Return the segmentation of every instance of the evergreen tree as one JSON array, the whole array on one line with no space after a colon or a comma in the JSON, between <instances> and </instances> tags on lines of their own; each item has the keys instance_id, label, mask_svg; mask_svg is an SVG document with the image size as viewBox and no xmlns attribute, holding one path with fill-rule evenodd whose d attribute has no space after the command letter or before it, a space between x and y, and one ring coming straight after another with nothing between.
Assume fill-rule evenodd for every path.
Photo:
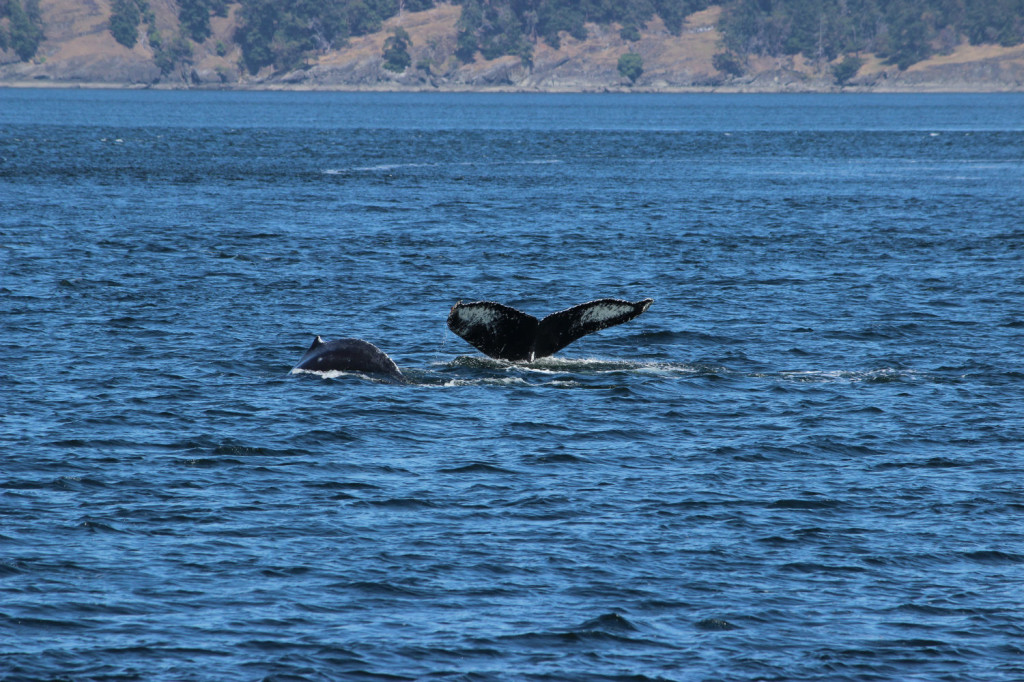
<instances>
[{"instance_id":1,"label":"evergreen tree","mask_svg":"<svg viewBox=\"0 0 1024 682\"><path fill-rule=\"evenodd\" d=\"M560 33L565 31L578 40L584 40L588 35L584 24L586 17L579 4L571 0L560 2L556 0L539 0L537 15L537 31L549 45L556 49L560 49Z\"/></svg>"},{"instance_id":2,"label":"evergreen tree","mask_svg":"<svg viewBox=\"0 0 1024 682\"><path fill-rule=\"evenodd\" d=\"M185 35L180 35L164 44L161 40L153 58L162 75L170 74L176 66L190 63L192 56L192 46Z\"/></svg>"},{"instance_id":3,"label":"evergreen tree","mask_svg":"<svg viewBox=\"0 0 1024 682\"><path fill-rule=\"evenodd\" d=\"M114 0L110 22L110 31L117 42L131 49L136 44L138 37L138 26L141 20L141 14L135 0Z\"/></svg>"},{"instance_id":4,"label":"evergreen tree","mask_svg":"<svg viewBox=\"0 0 1024 682\"><path fill-rule=\"evenodd\" d=\"M842 54L873 52L903 69L930 56L935 49L948 54L964 36L971 44L994 43L1008 46L1024 43L1024 0L717 0L723 9L719 23L723 44L716 68L731 74L751 55L801 55L822 65ZM586 39L588 21L606 26L617 24L625 40L635 40L655 15L660 17L669 31L679 35L689 14L707 8L713 0L453 0L462 7L457 26L456 56L464 62L472 61L478 52L488 59L515 54L529 64L538 39L558 49L562 36ZM240 47L245 68L254 73L269 64L278 69L293 69L313 54L340 46L350 37L380 30L383 22L401 12L421 11L434 6L436 0L233 0L238 3L240 24L233 38ZM183 34L166 45L156 28L146 0L112 0L110 30L118 42L130 47L137 43L139 22L147 22L149 43L160 56L162 68L185 59L189 39L200 42L212 36L211 15L226 16L229 0L176 0ZM34 57L44 36L39 0L0 0L0 49L13 49L23 61Z\"/></svg>"},{"instance_id":5,"label":"evergreen tree","mask_svg":"<svg viewBox=\"0 0 1024 682\"><path fill-rule=\"evenodd\" d=\"M213 3L208 0L179 0L179 20L186 35L197 42L202 42L212 34L210 22L210 15Z\"/></svg>"},{"instance_id":6,"label":"evergreen tree","mask_svg":"<svg viewBox=\"0 0 1024 682\"><path fill-rule=\"evenodd\" d=\"M971 44L997 43L1006 47L1024 42L1024 0L971 0L964 10L964 32Z\"/></svg>"},{"instance_id":7,"label":"evergreen tree","mask_svg":"<svg viewBox=\"0 0 1024 682\"><path fill-rule=\"evenodd\" d=\"M397 14L401 8L407 11L418 11L432 7L435 0L241 0L240 25L235 34L235 40L241 47L245 66L252 74L269 64L280 70L295 68L313 53L330 49L344 43L350 36L361 35L380 30L383 21Z\"/></svg>"},{"instance_id":8,"label":"evergreen tree","mask_svg":"<svg viewBox=\"0 0 1024 682\"><path fill-rule=\"evenodd\" d=\"M5 13L10 21L9 31L6 42L15 52L22 61L29 61L34 57L44 37L43 26L38 0L25 0L24 7L19 0L7 0Z\"/></svg>"},{"instance_id":9,"label":"evergreen tree","mask_svg":"<svg viewBox=\"0 0 1024 682\"><path fill-rule=\"evenodd\" d=\"M708 8L712 4L711 0L654 0L655 11L660 16L666 27L673 35L681 34L684 21L688 15Z\"/></svg>"},{"instance_id":10,"label":"evergreen tree","mask_svg":"<svg viewBox=\"0 0 1024 682\"><path fill-rule=\"evenodd\" d=\"M455 55L462 63L468 63L474 61L478 46L478 34L483 24L483 11L479 0L465 0L456 26L457 32Z\"/></svg>"},{"instance_id":11,"label":"evergreen tree","mask_svg":"<svg viewBox=\"0 0 1024 682\"><path fill-rule=\"evenodd\" d=\"M241 48L244 63L247 69L254 74L264 67L274 63L274 55L271 46L279 17L279 10L275 0L248 0L241 7L241 24L236 30L234 38Z\"/></svg>"},{"instance_id":12,"label":"evergreen tree","mask_svg":"<svg viewBox=\"0 0 1024 682\"><path fill-rule=\"evenodd\" d=\"M863 60L857 57L851 56L846 56L842 62L833 66L832 71L837 83L842 86L855 76L863 64Z\"/></svg>"},{"instance_id":13,"label":"evergreen tree","mask_svg":"<svg viewBox=\"0 0 1024 682\"><path fill-rule=\"evenodd\" d=\"M729 52L722 52L714 55L712 61L714 68L719 71L728 75L740 77L744 72L744 68L742 60L734 54Z\"/></svg>"},{"instance_id":14,"label":"evergreen tree","mask_svg":"<svg viewBox=\"0 0 1024 682\"><path fill-rule=\"evenodd\" d=\"M643 74L643 61L641 55L629 52L620 56L617 67L620 74L630 80L631 84L635 84L636 80Z\"/></svg>"},{"instance_id":15,"label":"evergreen tree","mask_svg":"<svg viewBox=\"0 0 1024 682\"><path fill-rule=\"evenodd\" d=\"M631 42L635 42L641 40L641 35L637 26L631 24L622 27L619 34L621 39Z\"/></svg>"},{"instance_id":16,"label":"evergreen tree","mask_svg":"<svg viewBox=\"0 0 1024 682\"><path fill-rule=\"evenodd\" d=\"M904 70L916 62L926 59L931 55L931 47L929 43L929 27L925 22L921 8L916 0L896 0L889 5L888 20L888 31L889 39L888 48L883 56L887 57L891 63L895 63L899 69Z\"/></svg>"},{"instance_id":17,"label":"evergreen tree","mask_svg":"<svg viewBox=\"0 0 1024 682\"><path fill-rule=\"evenodd\" d=\"M408 33L403 27L394 28L391 35L385 40L383 52L384 62L383 67L388 70L398 73L405 71L411 63L411 58L408 49L412 42Z\"/></svg>"}]
</instances>

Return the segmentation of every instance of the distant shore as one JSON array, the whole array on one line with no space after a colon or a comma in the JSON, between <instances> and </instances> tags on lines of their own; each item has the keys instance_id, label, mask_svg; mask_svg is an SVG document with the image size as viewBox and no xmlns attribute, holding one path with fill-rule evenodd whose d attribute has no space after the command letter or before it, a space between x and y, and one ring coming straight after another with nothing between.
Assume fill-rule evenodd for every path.
<instances>
[{"instance_id":1,"label":"distant shore","mask_svg":"<svg viewBox=\"0 0 1024 682\"><path fill-rule=\"evenodd\" d=\"M24 81L0 81L0 89L93 89L130 90L274 92L364 92L387 93L469 93L568 94L890 94L977 94L1024 93L1024 86L1014 88L997 83L981 83L969 88L961 84L951 85L934 84L926 86L912 87L898 84L870 87L858 85L815 89L810 87L796 89L784 87L771 88L747 85L693 86L672 86L655 88L635 87L603 87L576 89L503 86L491 86L483 87L454 84L445 86L397 86L385 84L363 85L312 85L304 83L258 83L186 85L179 83L158 83L154 84L36 80Z\"/></svg>"},{"instance_id":2,"label":"distant shore","mask_svg":"<svg viewBox=\"0 0 1024 682\"><path fill-rule=\"evenodd\" d=\"M626 39L616 27L588 23L585 39L564 35L557 48L542 40L535 43L529 61L507 54L488 59L478 52L469 62L455 55L461 6L439 2L431 9L391 17L374 33L354 36L335 48L307 56L298 67L277 70L268 65L251 72L234 37L240 22L237 12L211 19L211 35L204 41L192 44L189 59L158 65L153 46L141 39L132 49L116 42L109 29L109 12L69 0L47 4L46 24L54 27L41 46L39 56L27 62L0 63L0 88L130 89L244 91L566 93L724 94L745 93L1024 93L1024 46L972 45L963 41L902 70L877 54L858 53L856 70L840 79L835 73L839 60L809 59L801 53L776 56L746 55L741 69L724 72L714 64L724 40L718 27L722 7L715 5L687 16L684 31L673 35L658 18L650 20L634 39ZM384 68L383 47L391 31L401 29L410 36L410 64L397 73ZM626 52L642 58L640 73L627 76L617 63ZM165 11L155 19L168 36L177 29L176 13Z\"/></svg>"}]
</instances>

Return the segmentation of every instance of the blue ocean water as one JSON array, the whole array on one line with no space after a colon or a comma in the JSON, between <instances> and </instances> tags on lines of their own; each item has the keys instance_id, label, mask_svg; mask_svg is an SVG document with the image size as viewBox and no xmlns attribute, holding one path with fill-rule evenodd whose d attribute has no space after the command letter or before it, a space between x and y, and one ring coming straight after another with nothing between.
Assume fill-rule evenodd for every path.
<instances>
[{"instance_id":1,"label":"blue ocean water","mask_svg":"<svg viewBox=\"0 0 1024 682\"><path fill-rule=\"evenodd\" d=\"M23 679L873 680L877 679L1020 680L1024 667L1024 95L492 95L0 90L0 678ZM455 301L496 300L539 316L597 297L655 300L635 321L588 336L551 358L522 366L488 359L445 328ZM352 374L290 374L314 336L366 338L388 352L411 380L402 386Z\"/></svg>"}]
</instances>

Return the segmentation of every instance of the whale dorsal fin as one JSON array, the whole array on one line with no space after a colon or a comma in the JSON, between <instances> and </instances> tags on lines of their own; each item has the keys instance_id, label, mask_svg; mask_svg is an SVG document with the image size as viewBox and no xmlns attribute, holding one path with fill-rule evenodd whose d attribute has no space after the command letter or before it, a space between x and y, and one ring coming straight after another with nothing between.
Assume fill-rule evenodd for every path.
<instances>
[{"instance_id":1,"label":"whale dorsal fin","mask_svg":"<svg viewBox=\"0 0 1024 682\"><path fill-rule=\"evenodd\" d=\"M317 335L309 348L306 352L307 354L325 343L321 336Z\"/></svg>"},{"instance_id":2,"label":"whale dorsal fin","mask_svg":"<svg viewBox=\"0 0 1024 682\"><path fill-rule=\"evenodd\" d=\"M464 304L460 301L453 306L447 321L448 326L453 332L490 357L515 361L531 361L534 355L533 347L539 321L534 317L509 306L489 301L481 301Z\"/></svg>"},{"instance_id":3,"label":"whale dorsal fin","mask_svg":"<svg viewBox=\"0 0 1024 682\"><path fill-rule=\"evenodd\" d=\"M653 300L648 298L635 303L617 299L608 298L588 302L547 316L539 322L534 352L536 358L549 356L583 336L602 329L628 322L647 310Z\"/></svg>"}]
</instances>

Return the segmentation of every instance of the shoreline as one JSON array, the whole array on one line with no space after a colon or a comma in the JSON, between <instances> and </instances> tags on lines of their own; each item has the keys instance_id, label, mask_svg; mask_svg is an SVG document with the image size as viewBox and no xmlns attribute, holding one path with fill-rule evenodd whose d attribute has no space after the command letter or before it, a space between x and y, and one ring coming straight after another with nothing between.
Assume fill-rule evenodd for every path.
<instances>
[{"instance_id":1,"label":"shoreline","mask_svg":"<svg viewBox=\"0 0 1024 682\"><path fill-rule=\"evenodd\" d=\"M119 82L54 81L47 80L0 80L0 90L67 89L96 90L134 90L252 92L340 92L363 93L434 93L575 94L997 94L1024 94L1024 86L1014 88L1001 84L983 84L970 88L954 85L942 85L910 87L836 86L828 88L759 87L755 85L636 87L550 88L504 86L479 87L455 85L435 86L353 85L316 85L285 83L204 84L194 85L165 83L147 84Z\"/></svg>"}]
</instances>

